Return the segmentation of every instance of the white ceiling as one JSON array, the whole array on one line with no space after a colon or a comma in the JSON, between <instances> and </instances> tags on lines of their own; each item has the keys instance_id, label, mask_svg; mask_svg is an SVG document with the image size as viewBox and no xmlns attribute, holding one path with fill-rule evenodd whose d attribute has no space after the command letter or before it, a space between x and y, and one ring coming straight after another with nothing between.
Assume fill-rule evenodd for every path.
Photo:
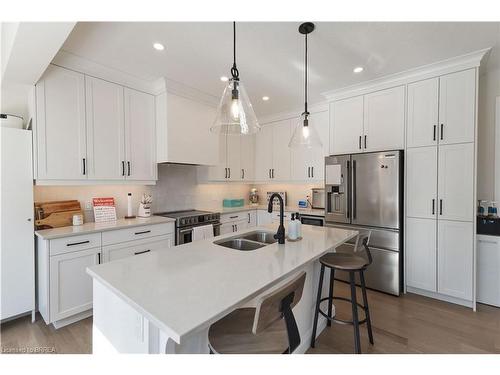
<instances>
[{"instance_id":1,"label":"white ceiling","mask_svg":"<svg viewBox=\"0 0 500 375\"><path fill-rule=\"evenodd\" d=\"M323 101L321 93L445 59L492 46L499 40L499 23L353 23L321 22L316 24L316 29L309 37L310 91L310 103ZM165 77L217 97L222 94L223 84L218 78L223 75L229 76L232 63L232 25L228 22L217 23L167 22L162 23L144 22L95 22L89 23L78 23L64 44L63 50L98 63L150 81ZM298 33L299 22L254 22L237 24L237 63L242 81L245 85L258 115L264 115L298 108L303 101L303 36ZM153 42L162 42L165 46L165 51L157 51L152 48ZM354 66L364 66L362 74L353 74ZM260 98L265 95L272 98L265 103Z\"/></svg>"}]
</instances>

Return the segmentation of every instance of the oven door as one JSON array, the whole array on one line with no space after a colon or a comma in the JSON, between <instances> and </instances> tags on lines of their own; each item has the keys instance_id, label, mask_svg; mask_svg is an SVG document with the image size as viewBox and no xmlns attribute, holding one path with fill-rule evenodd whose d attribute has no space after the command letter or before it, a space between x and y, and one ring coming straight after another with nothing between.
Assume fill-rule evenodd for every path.
<instances>
[{"instance_id":1,"label":"oven door","mask_svg":"<svg viewBox=\"0 0 500 375\"><path fill-rule=\"evenodd\" d=\"M193 227L187 227L185 228L178 228L176 232L176 245L181 245L187 243L189 243L193 241ZM221 224L219 223L215 223L211 226L213 226L214 237L219 236L220 234L220 228Z\"/></svg>"}]
</instances>

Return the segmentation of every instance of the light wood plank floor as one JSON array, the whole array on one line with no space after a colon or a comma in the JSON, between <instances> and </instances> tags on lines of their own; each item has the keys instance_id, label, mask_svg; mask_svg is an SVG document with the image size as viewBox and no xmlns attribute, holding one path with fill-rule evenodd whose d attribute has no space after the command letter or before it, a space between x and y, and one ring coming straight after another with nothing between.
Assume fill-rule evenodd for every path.
<instances>
[{"instance_id":1,"label":"light wood plank floor","mask_svg":"<svg viewBox=\"0 0 500 375\"><path fill-rule=\"evenodd\" d=\"M478 305L478 311L474 313L471 309L411 294L404 295L398 298L369 290L368 295L372 317L375 345L369 345L365 326L361 326L362 353L500 353L500 309L484 305ZM91 353L92 349L91 339L92 317L57 330L45 324L42 318L38 315L36 324L31 324L30 316L3 323L0 327L0 344L3 353L30 350L43 347L47 353ZM353 327L334 324L330 328L326 328L317 340L316 348L310 349L307 353L353 353ZM350 319L350 305L340 301L337 305L338 317ZM348 296L348 287L345 283L335 282L336 295ZM309 341L309 336L301 339ZM358 298L362 295L358 289Z\"/></svg>"}]
</instances>

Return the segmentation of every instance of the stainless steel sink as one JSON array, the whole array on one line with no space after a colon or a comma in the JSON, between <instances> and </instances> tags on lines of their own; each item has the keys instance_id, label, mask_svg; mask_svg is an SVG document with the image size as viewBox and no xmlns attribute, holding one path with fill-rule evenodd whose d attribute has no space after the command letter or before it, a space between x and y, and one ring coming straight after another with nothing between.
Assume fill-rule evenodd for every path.
<instances>
[{"instance_id":1,"label":"stainless steel sink","mask_svg":"<svg viewBox=\"0 0 500 375\"><path fill-rule=\"evenodd\" d=\"M213 242L215 244L236 250L245 251L250 251L258 249L276 242L276 239L273 239L274 233L262 231L256 231L236 236L219 240Z\"/></svg>"},{"instance_id":2,"label":"stainless steel sink","mask_svg":"<svg viewBox=\"0 0 500 375\"><path fill-rule=\"evenodd\" d=\"M241 238L253 241L267 244L271 244L277 242L277 241L274 237L274 233L270 232L260 231L255 231L253 232L247 233L242 235Z\"/></svg>"}]
</instances>

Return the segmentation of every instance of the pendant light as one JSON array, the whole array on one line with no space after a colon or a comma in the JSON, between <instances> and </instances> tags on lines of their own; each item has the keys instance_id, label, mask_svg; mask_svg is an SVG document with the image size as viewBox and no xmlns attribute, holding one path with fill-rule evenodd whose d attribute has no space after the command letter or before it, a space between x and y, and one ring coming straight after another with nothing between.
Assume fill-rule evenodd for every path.
<instances>
[{"instance_id":1,"label":"pendant light","mask_svg":"<svg viewBox=\"0 0 500 375\"><path fill-rule=\"evenodd\" d=\"M308 47L307 40L308 34L312 32L315 28L314 24L310 22L306 22L299 26L299 32L305 36L305 92L304 111L301 115L292 137L289 143L289 148L318 148L322 147L321 141L314 127L311 123L310 114L308 110Z\"/></svg>"},{"instance_id":2,"label":"pendant light","mask_svg":"<svg viewBox=\"0 0 500 375\"><path fill-rule=\"evenodd\" d=\"M233 64L231 70L231 77L228 81L224 89L217 111L216 118L213 125L210 129L213 132L227 134L232 134L249 135L254 134L260 130L260 126L255 115L254 111L242 82L239 80L239 72L236 65L236 25L233 21Z\"/></svg>"}]
</instances>

